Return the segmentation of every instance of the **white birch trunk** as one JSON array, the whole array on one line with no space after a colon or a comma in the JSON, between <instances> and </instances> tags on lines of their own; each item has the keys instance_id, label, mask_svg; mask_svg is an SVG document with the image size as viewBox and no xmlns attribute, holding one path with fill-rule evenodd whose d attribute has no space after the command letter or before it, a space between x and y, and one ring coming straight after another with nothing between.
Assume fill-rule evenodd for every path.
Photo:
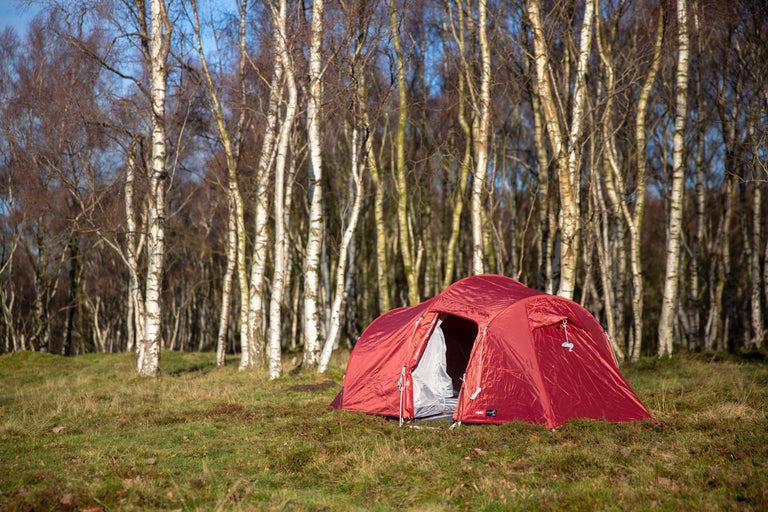
<instances>
[{"instance_id":1,"label":"white birch trunk","mask_svg":"<svg viewBox=\"0 0 768 512\"><path fill-rule=\"evenodd\" d=\"M321 55L323 34L323 0L313 0L310 52L309 59L309 93L307 101L308 146L310 159L309 174L309 197L310 201L309 226L306 249L305 271L304 330L304 345L303 366L314 367L317 363L320 341L318 304L320 255L323 232L323 195L320 121L323 96Z\"/></svg>"},{"instance_id":2,"label":"white birch trunk","mask_svg":"<svg viewBox=\"0 0 768 512\"><path fill-rule=\"evenodd\" d=\"M240 57L239 65L240 111L234 137L229 132L226 126L223 101L219 96L208 66L201 39L201 32L196 2L192 0L190 4L194 15L194 28L198 53L202 66L202 77L206 87L213 117L219 133L219 139L224 150L228 174L229 220L228 224L227 267L223 286L219 333L217 343L217 365L224 366L224 346L229 316L232 275L236 261L241 303L240 314L240 333L242 356L247 368L253 368L253 353L252 344L249 338L250 330L248 326L249 295L246 262L246 245L244 204L240 191L237 164L245 121L245 105L246 19L247 0L237 3L240 16L240 37L239 41Z\"/></svg>"},{"instance_id":3,"label":"white birch trunk","mask_svg":"<svg viewBox=\"0 0 768 512\"><path fill-rule=\"evenodd\" d=\"M575 291L580 232L579 201L580 175L580 162L581 158L580 141L585 110L587 68L591 51L592 31L595 7L595 0L588 0L585 6L584 19L581 30L578 64L571 118L571 124L568 142L567 170L565 174L561 168L559 174L559 187L561 196L562 218L561 275L558 295L572 299Z\"/></svg>"},{"instance_id":4,"label":"white birch trunk","mask_svg":"<svg viewBox=\"0 0 768 512\"><path fill-rule=\"evenodd\" d=\"M392 34L392 43L395 51L397 64L398 98L398 121L394 141L395 179L397 194L397 214L400 248L403 261L404 272L408 283L408 305L418 304L420 296L418 288L418 269L415 264L416 259L409 220L408 196L405 157L405 128L407 123L408 109L407 104L405 66L403 54L401 47L397 11L394 0L389 0L390 14L390 27Z\"/></svg>"},{"instance_id":5,"label":"white birch trunk","mask_svg":"<svg viewBox=\"0 0 768 512\"><path fill-rule=\"evenodd\" d=\"M162 284L164 272L165 234L165 189L167 176L166 161L166 142L165 109L167 78L167 58L169 53L171 30L164 0L152 0L150 9L151 15L150 52L150 91L152 132L151 137L150 192L147 224L148 230L147 253L147 273L145 293L145 334L143 356L139 362L138 372L140 376L157 376L160 362L162 302Z\"/></svg>"},{"instance_id":6,"label":"white birch trunk","mask_svg":"<svg viewBox=\"0 0 768 512\"><path fill-rule=\"evenodd\" d=\"M644 303L643 290L644 282L642 274L642 227L644 219L647 177L646 118L650 94L660 66L664 27L663 9L660 9L655 41L653 59L641 91L638 102L635 126L636 160L636 197L634 210L631 218L627 218L630 231L630 264L633 288L632 305L634 323L633 344L630 357L631 361L638 361L641 354L641 348L643 333L643 315Z\"/></svg>"},{"instance_id":7,"label":"white birch trunk","mask_svg":"<svg viewBox=\"0 0 768 512\"><path fill-rule=\"evenodd\" d=\"M219 326L217 338L216 353L216 365L220 367L225 366L226 342L230 310L231 290L236 259L237 243L237 223L234 210L230 206L228 214L227 249L226 255L227 259L226 269L224 276L222 292L222 301L219 319Z\"/></svg>"},{"instance_id":8,"label":"white birch trunk","mask_svg":"<svg viewBox=\"0 0 768 512\"><path fill-rule=\"evenodd\" d=\"M751 342L754 348L759 348L762 344L765 337L765 331L762 317L763 313L761 305L761 295L762 291L760 265L761 239L761 230L762 218L761 214L762 202L762 196L761 183L757 180L753 179L752 183L753 189L752 206L753 210L752 215L752 247L750 259L751 295L750 299L751 303L751 311L752 337ZM757 173L757 168L752 171Z\"/></svg>"},{"instance_id":9,"label":"white birch trunk","mask_svg":"<svg viewBox=\"0 0 768 512\"><path fill-rule=\"evenodd\" d=\"M472 272L476 275L485 272L484 243L483 231L484 226L483 217L483 201L488 171L488 136L490 121L490 52L487 34L487 0L479 0L478 21L478 31L481 55L481 64L480 89L478 109L479 118L475 135L475 150L476 164L474 168L471 201L472 232L473 246Z\"/></svg>"},{"instance_id":10,"label":"white birch trunk","mask_svg":"<svg viewBox=\"0 0 768 512\"><path fill-rule=\"evenodd\" d=\"M128 313L129 337L127 351L136 350L136 362L138 371L138 362L143 361L144 341L144 325L145 321L144 302L141 291L138 263L138 255L141 251L143 246L143 238L139 236L139 231L134 204L134 199L136 172L136 162L137 140L133 139L130 145L126 162L126 181L124 189L126 224L127 231L126 238L126 261L129 273L129 304Z\"/></svg>"},{"instance_id":11,"label":"white birch trunk","mask_svg":"<svg viewBox=\"0 0 768 512\"><path fill-rule=\"evenodd\" d=\"M352 211L339 248L339 258L336 271L336 283L331 313L331 324L322 348L318 366L318 373L326 372L334 347L336 346L341 327L341 319L346 298L345 278L349 245L355 234L363 197L362 178L364 167L360 162L358 145L359 133L358 126L354 126L352 136L351 176L355 186L348 192L353 198Z\"/></svg>"},{"instance_id":12,"label":"white birch trunk","mask_svg":"<svg viewBox=\"0 0 768 512\"><path fill-rule=\"evenodd\" d=\"M276 53L284 70L288 95L288 102L284 119L280 130L275 163L275 190L274 199L275 233L274 272L270 302L268 344L269 378L274 379L280 376L282 370L281 351L282 317L282 305L285 282L285 265L286 237L284 221L285 191L285 169L288 156L290 136L297 109L297 93L293 68L287 44L287 24L286 1L280 0L278 12L274 13L276 20L275 41Z\"/></svg>"},{"instance_id":13,"label":"white birch trunk","mask_svg":"<svg viewBox=\"0 0 768 512\"><path fill-rule=\"evenodd\" d=\"M675 129L673 139L673 170L670 203L668 238L666 245L666 266L662 307L658 331L658 357L671 356L673 351L675 309L679 282L680 254L683 212L683 199L686 163L684 159L685 142L684 138L686 125L689 57L689 46L687 4L686 0L677 0L678 35L679 47L676 77L676 96Z\"/></svg>"},{"instance_id":14,"label":"white birch trunk","mask_svg":"<svg viewBox=\"0 0 768 512\"><path fill-rule=\"evenodd\" d=\"M539 0L529 0L528 7L534 50L534 58L536 70L536 85L554 158L556 163L559 181L560 201L562 214L560 220L561 236L560 259L560 270L561 274L558 295L572 299L574 294L578 259L580 223L579 210L580 161L579 140L581 136L581 125L585 112L585 93L587 68L591 51L591 39L595 7L594 0L588 0L586 4L580 40L579 57L572 109L570 115L571 125L566 142L558 116L554 94L550 82L551 71L550 54L545 40Z\"/></svg>"},{"instance_id":15,"label":"white birch trunk","mask_svg":"<svg viewBox=\"0 0 768 512\"><path fill-rule=\"evenodd\" d=\"M269 232L268 228L270 195L269 185L272 168L275 158L275 145L278 130L277 126L279 103L283 93L283 69L277 57L271 85L266 122L261 151L256 173L256 202L254 218L254 242L252 256L251 280L249 290L249 303L248 322L250 330L249 338L253 345L253 352L249 361L241 358L240 369L246 368L251 364L256 367L263 367L265 354L264 311L264 281L269 249Z\"/></svg>"}]
</instances>

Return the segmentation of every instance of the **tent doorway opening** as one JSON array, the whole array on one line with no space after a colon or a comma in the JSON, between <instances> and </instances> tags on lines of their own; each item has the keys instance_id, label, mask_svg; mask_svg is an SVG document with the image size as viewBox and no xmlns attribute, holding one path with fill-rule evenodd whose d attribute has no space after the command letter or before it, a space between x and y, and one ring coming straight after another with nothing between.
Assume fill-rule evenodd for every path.
<instances>
[{"instance_id":1,"label":"tent doorway opening","mask_svg":"<svg viewBox=\"0 0 768 512\"><path fill-rule=\"evenodd\" d=\"M463 383L462 379L466 369L478 332L478 326L472 321L451 314L441 314L416 368L412 372L413 381L414 419L450 419L456 407L458 395Z\"/></svg>"}]
</instances>

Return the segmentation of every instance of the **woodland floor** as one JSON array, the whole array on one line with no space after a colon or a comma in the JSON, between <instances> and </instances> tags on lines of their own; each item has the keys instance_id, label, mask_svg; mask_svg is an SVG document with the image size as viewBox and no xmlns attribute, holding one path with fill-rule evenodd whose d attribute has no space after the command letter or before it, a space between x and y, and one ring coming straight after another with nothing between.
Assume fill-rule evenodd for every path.
<instances>
[{"instance_id":1,"label":"woodland floor","mask_svg":"<svg viewBox=\"0 0 768 512\"><path fill-rule=\"evenodd\" d=\"M441 429L398 428L397 421L327 408L339 389L346 358L339 356L327 374L318 376L307 371L268 382L266 372L238 372L234 358L222 369L215 368L213 353L162 353L160 378L147 380L134 376L131 354L99 354L66 358L32 352L0 356L0 510L19 510L377 510L768 510L768 363L732 357L681 356L662 361L652 359L621 367L624 375L659 423L610 424L598 421L575 420L555 432L540 426L517 423L495 426L463 426L450 431L448 423L437 424Z\"/></svg>"}]
</instances>

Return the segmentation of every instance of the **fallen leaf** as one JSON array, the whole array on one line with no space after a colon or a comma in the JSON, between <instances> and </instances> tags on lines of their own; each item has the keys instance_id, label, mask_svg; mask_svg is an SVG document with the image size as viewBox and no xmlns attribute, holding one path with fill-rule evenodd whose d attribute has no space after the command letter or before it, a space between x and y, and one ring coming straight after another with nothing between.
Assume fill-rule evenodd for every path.
<instances>
[{"instance_id":1,"label":"fallen leaf","mask_svg":"<svg viewBox=\"0 0 768 512\"><path fill-rule=\"evenodd\" d=\"M103 512L104 510L104 508L100 506L94 506L90 507L87 507L82 509L82 512Z\"/></svg>"},{"instance_id":2,"label":"fallen leaf","mask_svg":"<svg viewBox=\"0 0 768 512\"><path fill-rule=\"evenodd\" d=\"M484 456L482 455L487 455L488 452L484 450L478 448L474 448L474 451L479 455Z\"/></svg>"},{"instance_id":3,"label":"fallen leaf","mask_svg":"<svg viewBox=\"0 0 768 512\"><path fill-rule=\"evenodd\" d=\"M152 465L156 464L156 459L154 458L148 458L143 462L148 465Z\"/></svg>"},{"instance_id":4,"label":"fallen leaf","mask_svg":"<svg viewBox=\"0 0 768 512\"><path fill-rule=\"evenodd\" d=\"M631 450L627 448L621 448L620 451L621 455L625 457L629 457L631 453Z\"/></svg>"},{"instance_id":5,"label":"fallen leaf","mask_svg":"<svg viewBox=\"0 0 768 512\"><path fill-rule=\"evenodd\" d=\"M53 433L57 434L63 431L66 428L63 426L57 426L52 429Z\"/></svg>"}]
</instances>

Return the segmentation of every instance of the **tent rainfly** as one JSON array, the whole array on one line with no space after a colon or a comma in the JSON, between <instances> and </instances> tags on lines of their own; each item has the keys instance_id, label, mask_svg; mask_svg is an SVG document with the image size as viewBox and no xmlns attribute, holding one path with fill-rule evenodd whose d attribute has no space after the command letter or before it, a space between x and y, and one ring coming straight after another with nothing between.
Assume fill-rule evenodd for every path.
<instances>
[{"instance_id":1,"label":"tent rainfly","mask_svg":"<svg viewBox=\"0 0 768 512\"><path fill-rule=\"evenodd\" d=\"M436 296L416 306L399 308L385 313L371 323L358 340L350 356L341 391L331 405L337 409L358 411L406 420L429 418L452 418L454 422L499 424L516 420L558 428L572 418L602 419L611 422L625 422L653 418L621 375L607 337L598 322L581 306L570 300L531 289L510 278L497 275L477 275L460 280Z\"/></svg>"}]
</instances>

